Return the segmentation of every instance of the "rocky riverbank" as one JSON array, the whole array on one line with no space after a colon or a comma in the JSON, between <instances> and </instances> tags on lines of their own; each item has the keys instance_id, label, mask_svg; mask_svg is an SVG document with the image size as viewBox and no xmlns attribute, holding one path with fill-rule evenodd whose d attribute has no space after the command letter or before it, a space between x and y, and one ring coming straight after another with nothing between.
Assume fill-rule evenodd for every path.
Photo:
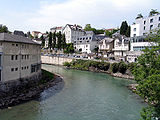
<instances>
[{"instance_id":1,"label":"rocky riverbank","mask_svg":"<svg viewBox=\"0 0 160 120\"><path fill-rule=\"evenodd\" d=\"M37 80L38 79L22 79L18 81L14 81L13 83L9 83L8 85L14 84L14 88L13 86L8 92L6 91L4 92L1 88L0 93L0 109L6 108L10 108L10 107L21 103L26 102L30 100L32 100L39 97L42 92L50 87L55 86L59 84L63 84L63 79L59 76L48 72L44 70L42 72L41 78ZM2 88L2 83L1 86Z\"/></svg>"}]
</instances>

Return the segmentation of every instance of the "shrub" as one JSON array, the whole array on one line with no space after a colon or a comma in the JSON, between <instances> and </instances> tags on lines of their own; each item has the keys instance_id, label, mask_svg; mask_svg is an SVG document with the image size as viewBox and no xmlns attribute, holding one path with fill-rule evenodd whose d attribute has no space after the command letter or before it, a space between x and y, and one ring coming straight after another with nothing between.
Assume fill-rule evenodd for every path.
<instances>
[{"instance_id":1,"label":"shrub","mask_svg":"<svg viewBox=\"0 0 160 120\"><path fill-rule=\"evenodd\" d=\"M127 64L123 63L125 62L120 62L119 64L118 71L123 74L126 72L127 68Z\"/></svg>"},{"instance_id":2,"label":"shrub","mask_svg":"<svg viewBox=\"0 0 160 120\"><path fill-rule=\"evenodd\" d=\"M106 62L105 64L104 62L103 70L106 71L109 69L110 65L110 63Z\"/></svg>"},{"instance_id":3,"label":"shrub","mask_svg":"<svg viewBox=\"0 0 160 120\"><path fill-rule=\"evenodd\" d=\"M112 63L111 66L111 71L114 73L118 72L119 64L120 63Z\"/></svg>"},{"instance_id":4,"label":"shrub","mask_svg":"<svg viewBox=\"0 0 160 120\"><path fill-rule=\"evenodd\" d=\"M64 62L63 65L69 67L72 65L68 62Z\"/></svg>"}]
</instances>

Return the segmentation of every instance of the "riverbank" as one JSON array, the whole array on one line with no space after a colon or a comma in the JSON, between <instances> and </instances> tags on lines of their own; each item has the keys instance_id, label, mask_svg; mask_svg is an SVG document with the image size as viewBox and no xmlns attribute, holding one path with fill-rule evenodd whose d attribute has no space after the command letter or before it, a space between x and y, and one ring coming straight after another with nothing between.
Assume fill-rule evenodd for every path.
<instances>
[{"instance_id":1,"label":"riverbank","mask_svg":"<svg viewBox=\"0 0 160 120\"><path fill-rule=\"evenodd\" d=\"M134 77L131 72L131 69L135 66L132 64L128 64L128 65L123 62L117 63L101 62L94 61L88 60L82 60L78 59L80 60L74 60L71 62L66 62L62 65L66 66L66 68L70 69L74 69L86 71L97 72L106 73L111 75L115 77L130 79L134 79Z\"/></svg>"},{"instance_id":2,"label":"riverbank","mask_svg":"<svg viewBox=\"0 0 160 120\"><path fill-rule=\"evenodd\" d=\"M16 89L11 90L7 93L0 91L1 95L0 96L0 109L6 108L10 108L11 107L28 101L31 100L38 98L42 92L50 87L55 86L59 84L63 84L63 79L58 75L56 75L45 70L42 70L42 75L40 80L34 81L25 81L21 80L22 83L20 85L16 86Z\"/></svg>"}]
</instances>

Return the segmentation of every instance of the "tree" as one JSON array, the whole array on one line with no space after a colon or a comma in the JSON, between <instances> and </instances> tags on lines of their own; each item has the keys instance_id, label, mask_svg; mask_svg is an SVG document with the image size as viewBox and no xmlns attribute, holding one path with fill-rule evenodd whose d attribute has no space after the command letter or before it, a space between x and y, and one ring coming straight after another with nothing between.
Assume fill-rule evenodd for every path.
<instances>
[{"instance_id":1,"label":"tree","mask_svg":"<svg viewBox=\"0 0 160 120\"><path fill-rule=\"evenodd\" d=\"M63 34L62 37L62 48L64 49L66 46L66 41L65 34Z\"/></svg>"},{"instance_id":2,"label":"tree","mask_svg":"<svg viewBox=\"0 0 160 120\"><path fill-rule=\"evenodd\" d=\"M86 31L91 31L92 28L90 24L86 24L85 28L83 29Z\"/></svg>"},{"instance_id":3,"label":"tree","mask_svg":"<svg viewBox=\"0 0 160 120\"><path fill-rule=\"evenodd\" d=\"M51 50L52 46L52 32L50 32L48 36L49 37L49 41L48 45Z\"/></svg>"},{"instance_id":4,"label":"tree","mask_svg":"<svg viewBox=\"0 0 160 120\"><path fill-rule=\"evenodd\" d=\"M143 109L143 110L141 113L142 119L147 120L149 120L157 118L157 120L160 119L160 30L156 32L150 34L146 40L152 43L154 42L155 44L149 48L146 47L143 54L138 58L138 62L135 66L132 72L138 84L137 91L138 94L148 101L149 105L149 107Z\"/></svg>"},{"instance_id":5,"label":"tree","mask_svg":"<svg viewBox=\"0 0 160 120\"><path fill-rule=\"evenodd\" d=\"M151 9L151 12L150 10L149 16L152 16L159 13L157 10L158 9Z\"/></svg>"},{"instance_id":6,"label":"tree","mask_svg":"<svg viewBox=\"0 0 160 120\"><path fill-rule=\"evenodd\" d=\"M45 40L43 36L43 34L40 38L42 42L41 45L43 48L45 45Z\"/></svg>"},{"instance_id":7,"label":"tree","mask_svg":"<svg viewBox=\"0 0 160 120\"><path fill-rule=\"evenodd\" d=\"M129 25L128 27L125 35L128 37L130 37L130 35L131 27Z\"/></svg>"},{"instance_id":8,"label":"tree","mask_svg":"<svg viewBox=\"0 0 160 120\"><path fill-rule=\"evenodd\" d=\"M0 26L0 33L8 33L9 32L8 28L4 25L5 26L1 25Z\"/></svg>"},{"instance_id":9,"label":"tree","mask_svg":"<svg viewBox=\"0 0 160 120\"><path fill-rule=\"evenodd\" d=\"M62 35L60 31L58 34L57 32L57 40L58 38L57 43L57 47L59 51L62 47Z\"/></svg>"},{"instance_id":10,"label":"tree","mask_svg":"<svg viewBox=\"0 0 160 120\"><path fill-rule=\"evenodd\" d=\"M136 19L143 18L143 15L141 13L137 15Z\"/></svg>"},{"instance_id":11,"label":"tree","mask_svg":"<svg viewBox=\"0 0 160 120\"><path fill-rule=\"evenodd\" d=\"M74 48L73 43L68 43L67 45L66 43L66 48L64 49L64 53L74 53Z\"/></svg>"},{"instance_id":12,"label":"tree","mask_svg":"<svg viewBox=\"0 0 160 120\"><path fill-rule=\"evenodd\" d=\"M52 36L52 48L54 49L56 46L56 33L54 32Z\"/></svg>"},{"instance_id":13,"label":"tree","mask_svg":"<svg viewBox=\"0 0 160 120\"><path fill-rule=\"evenodd\" d=\"M128 26L127 22L125 21L123 21L120 28L120 34L122 35L126 35L127 30Z\"/></svg>"}]
</instances>

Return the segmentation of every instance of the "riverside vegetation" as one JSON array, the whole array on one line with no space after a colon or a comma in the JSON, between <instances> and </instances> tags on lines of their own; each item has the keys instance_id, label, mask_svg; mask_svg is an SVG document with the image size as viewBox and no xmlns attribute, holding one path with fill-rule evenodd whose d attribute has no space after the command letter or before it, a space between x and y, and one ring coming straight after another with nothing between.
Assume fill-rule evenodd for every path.
<instances>
[{"instance_id":1,"label":"riverside vegetation","mask_svg":"<svg viewBox=\"0 0 160 120\"><path fill-rule=\"evenodd\" d=\"M77 69L82 70L92 71L97 72L104 72L112 74L119 73L121 73L123 75L127 75L132 76L131 72L130 72L132 69L135 63L126 64L126 63L122 61L118 63L112 63L112 64L108 62L103 62L103 61L101 62L89 60L84 60L79 59L75 60L71 60L73 61L69 63L70 62L65 62L64 65L65 66L69 68Z\"/></svg>"}]
</instances>

